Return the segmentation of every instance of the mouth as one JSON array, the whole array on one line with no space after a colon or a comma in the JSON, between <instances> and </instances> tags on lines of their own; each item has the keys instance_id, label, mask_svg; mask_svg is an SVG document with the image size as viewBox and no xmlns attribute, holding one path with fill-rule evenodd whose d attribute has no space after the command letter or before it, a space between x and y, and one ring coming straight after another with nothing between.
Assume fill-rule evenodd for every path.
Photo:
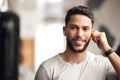
<instances>
[{"instance_id":1,"label":"mouth","mask_svg":"<svg viewBox=\"0 0 120 80\"><path fill-rule=\"evenodd\" d=\"M86 41L82 39L77 39L76 38L75 43L77 46L80 46Z\"/></svg>"}]
</instances>

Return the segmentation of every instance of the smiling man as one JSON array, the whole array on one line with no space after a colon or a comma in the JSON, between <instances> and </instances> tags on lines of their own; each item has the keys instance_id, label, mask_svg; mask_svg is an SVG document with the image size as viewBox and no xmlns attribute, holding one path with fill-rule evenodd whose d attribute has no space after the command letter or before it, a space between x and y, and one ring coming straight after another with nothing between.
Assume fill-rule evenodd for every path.
<instances>
[{"instance_id":1,"label":"smiling man","mask_svg":"<svg viewBox=\"0 0 120 80\"><path fill-rule=\"evenodd\" d=\"M93 29L94 20L94 16L90 9L84 6L77 6L68 10L68 11L65 17L65 25L63 28L64 36L66 36L66 39L67 43L65 51L63 53L59 53L59 54L43 62L40 66L35 76L35 80L107 80L120 80L120 58L109 45L104 32L100 32L96 30ZM88 51L87 50L88 45L91 38L93 38L92 39L104 53L107 57L99 56L101 55L96 55Z\"/></svg>"}]
</instances>

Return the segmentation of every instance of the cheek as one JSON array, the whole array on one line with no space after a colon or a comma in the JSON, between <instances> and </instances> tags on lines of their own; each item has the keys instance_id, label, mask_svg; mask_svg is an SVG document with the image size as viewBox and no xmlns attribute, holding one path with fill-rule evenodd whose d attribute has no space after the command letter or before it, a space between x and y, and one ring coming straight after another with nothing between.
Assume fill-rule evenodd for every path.
<instances>
[{"instance_id":1,"label":"cheek","mask_svg":"<svg viewBox=\"0 0 120 80\"><path fill-rule=\"evenodd\" d=\"M92 35L91 31L90 33L87 33L86 36L87 39L90 39Z\"/></svg>"},{"instance_id":2,"label":"cheek","mask_svg":"<svg viewBox=\"0 0 120 80\"><path fill-rule=\"evenodd\" d=\"M72 40L73 36L74 38L73 34L67 34L66 37L70 40Z\"/></svg>"},{"instance_id":3,"label":"cheek","mask_svg":"<svg viewBox=\"0 0 120 80\"><path fill-rule=\"evenodd\" d=\"M67 37L72 38L75 36L75 32L70 31L69 30L66 34Z\"/></svg>"}]
</instances>

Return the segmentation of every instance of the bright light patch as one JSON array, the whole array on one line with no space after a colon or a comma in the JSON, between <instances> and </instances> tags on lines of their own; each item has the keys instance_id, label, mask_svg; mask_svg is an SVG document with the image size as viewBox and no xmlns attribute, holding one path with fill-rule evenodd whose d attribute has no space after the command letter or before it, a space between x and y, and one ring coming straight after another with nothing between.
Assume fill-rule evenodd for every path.
<instances>
[{"instance_id":1,"label":"bright light patch","mask_svg":"<svg viewBox=\"0 0 120 80\"><path fill-rule=\"evenodd\" d=\"M61 2L64 0L47 0L49 4L50 3L54 3Z\"/></svg>"}]
</instances>

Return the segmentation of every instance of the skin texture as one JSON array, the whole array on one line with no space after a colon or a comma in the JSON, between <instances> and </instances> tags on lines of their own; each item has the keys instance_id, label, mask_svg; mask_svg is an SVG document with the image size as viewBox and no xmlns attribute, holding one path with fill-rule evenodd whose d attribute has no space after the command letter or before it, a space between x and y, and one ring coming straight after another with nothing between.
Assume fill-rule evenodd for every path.
<instances>
[{"instance_id":1,"label":"skin texture","mask_svg":"<svg viewBox=\"0 0 120 80\"><path fill-rule=\"evenodd\" d=\"M70 20L67 25L67 27L66 25L63 29L65 37L66 35L67 43L67 47L65 51L62 55L63 59L64 60L71 63L78 63L83 59L85 58L86 54L86 49L88 45L91 38L92 33L93 29L92 26L91 19L86 16L82 15L78 15L80 14L76 15L72 15Z\"/></svg>"},{"instance_id":2,"label":"skin texture","mask_svg":"<svg viewBox=\"0 0 120 80\"><path fill-rule=\"evenodd\" d=\"M67 26L65 27L64 28L65 35L67 36L67 41L68 43L67 44L68 46L71 50L72 51L76 53L78 53L84 51L86 49L91 37L92 31L92 26L91 19L90 19L87 17L83 15L74 15L72 16L71 17L71 18Z\"/></svg>"}]
</instances>

